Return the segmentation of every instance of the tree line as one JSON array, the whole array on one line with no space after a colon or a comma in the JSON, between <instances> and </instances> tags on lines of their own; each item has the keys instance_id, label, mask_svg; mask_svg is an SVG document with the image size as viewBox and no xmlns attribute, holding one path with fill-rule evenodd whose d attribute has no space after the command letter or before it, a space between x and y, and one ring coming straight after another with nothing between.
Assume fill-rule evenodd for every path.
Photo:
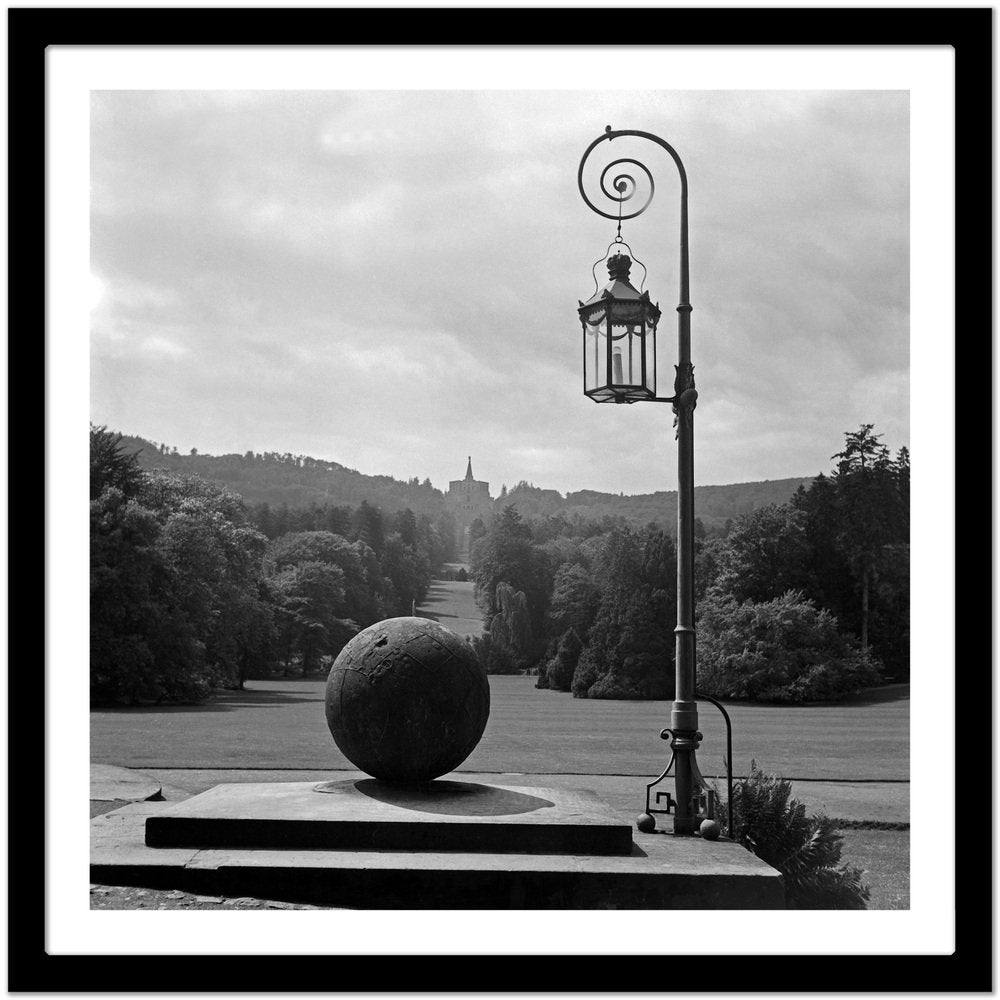
<instances>
[{"instance_id":1,"label":"tree line","mask_svg":"<svg viewBox=\"0 0 1000 1000\"><path fill-rule=\"evenodd\" d=\"M388 475L364 475L337 462L289 452L265 451L210 455L193 448L182 452L175 446L127 435L122 439L127 451L140 451L139 465L147 471L158 469L181 474L192 474L223 485L241 494L249 505L267 503L276 514L284 507L295 514L314 504L359 505L363 499L389 513L407 508L435 519L450 506L445 493L435 488L426 476L398 480ZM670 532L676 516L676 492L667 491L629 496L586 490L562 494L521 479L511 488L502 484L499 496L492 503L492 514L511 503L524 517L534 519L560 515L573 516L600 522L605 516L620 517L637 528L654 521ZM782 503L801 485L809 486L812 477L783 480L695 487L695 501L699 517L709 530L724 529L727 522L768 503Z\"/></svg>"},{"instance_id":2,"label":"tree line","mask_svg":"<svg viewBox=\"0 0 1000 1000\"><path fill-rule=\"evenodd\" d=\"M182 454L176 447L126 435L122 438L126 451L139 451L139 465L148 472L158 468L170 472L196 475L203 479L219 483L239 493L249 503L267 503L277 510L284 505L296 510L315 504L331 502L356 506L364 499L387 512L395 512L406 509L435 518L445 509L443 494L433 486L428 478L401 480L386 475L369 476L336 462L300 454L250 451L218 455L204 454L193 448Z\"/></svg>"},{"instance_id":3,"label":"tree line","mask_svg":"<svg viewBox=\"0 0 1000 1000\"><path fill-rule=\"evenodd\" d=\"M707 530L696 521L695 581L697 608L699 690L716 697L777 702L835 699L883 681L906 681L909 670L909 454L904 447L893 457L866 423L847 435L832 471L800 486L787 504L766 504L732 521L725 530ZM594 698L672 698L677 556L673 538L655 523L639 529L613 517L595 521L565 516L528 518L508 504L486 524L474 525L471 570L485 631L474 643L490 673L537 672L537 686Z\"/></svg>"},{"instance_id":4,"label":"tree line","mask_svg":"<svg viewBox=\"0 0 1000 1000\"><path fill-rule=\"evenodd\" d=\"M91 689L94 702L196 701L218 687L241 687L247 678L322 669L356 631L383 618L411 612L444 562L455 558L455 525L450 513L416 514L408 507L388 515L372 504L250 505L226 486L166 470L144 470L117 434L91 427ZM764 505L718 528L695 524L699 689L717 697L777 701L835 698L879 681L908 679L909 609L909 458L905 448L892 458L869 424L847 436L834 471L801 485L788 503ZM535 672L538 686L596 698L668 698L672 696L677 555L672 535L653 522L639 529L619 514L589 519L576 510L529 516L507 503L486 522L474 522L471 573L485 628L473 644L490 673Z\"/></svg>"},{"instance_id":5,"label":"tree line","mask_svg":"<svg viewBox=\"0 0 1000 1000\"><path fill-rule=\"evenodd\" d=\"M93 703L198 702L216 688L241 688L247 679L282 672L309 673L323 667L358 630L384 618L410 614L442 562L454 557L454 526L446 514L435 519L407 508L389 515L364 500L357 508L311 505L300 510L272 510L265 502L249 508L238 493L195 476L141 469L136 454L123 448L121 435L92 425L90 435L90 506L91 698Z\"/></svg>"},{"instance_id":6,"label":"tree line","mask_svg":"<svg viewBox=\"0 0 1000 1000\"><path fill-rule=\"evenodd\" d=\"M591 490L568 492L565 497L553 489L543 489L522 480L509 490L504 486L494 504L494 510L498 512L508 505L514 505L522 516L533 520L557 515L578 516L599 522L605 515L624 518L627 523L640 527L650 523L657 523L670 530L676 519L676 491L660 491L655 493L631 495L602 493ZM695 504L701 522L709 530L724 530L727 522L766 504L785 501L800 485L809 486L813 477L695 487Z\"/></svg>"}]
</instances>

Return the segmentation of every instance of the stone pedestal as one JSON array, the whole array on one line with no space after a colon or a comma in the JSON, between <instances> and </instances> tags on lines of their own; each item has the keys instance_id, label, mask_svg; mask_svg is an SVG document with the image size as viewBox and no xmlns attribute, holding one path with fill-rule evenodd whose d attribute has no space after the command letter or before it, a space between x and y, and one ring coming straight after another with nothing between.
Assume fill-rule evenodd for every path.
<instances>
[{"instance_id":1,"label":"stone pedestal","mask_svg":"<svg viewBox=\"0 0 1000 1000\"><path fill-rule=\"evenodd\" d=\"M368 778L317 783L223 784L163 810L145 821L145 843L151 847L170 847L482 852L495 853L609 855L628 855L632 847L631 829L592 792L557 788L503 787L470 781L437 780L418 784L391 784Z\"/></svg>"},{"instance_id":2,"label":"stone pedestal","mask_svg":"<svg viewBox=\"0 0 1000 1000\"><path fill-rule=\"evenodd\" d=\"M389 786L362 777L336 781L220 785L182 802L138 802L92 820L91 882L178 889L211 895L248 896L369 909L773 909L785 906L781 875L737 844L655 833L632 839L631 826L594 794L580 789L493 785L459 778L432 782L425 786Z\"/></svg>"}]
</instances>

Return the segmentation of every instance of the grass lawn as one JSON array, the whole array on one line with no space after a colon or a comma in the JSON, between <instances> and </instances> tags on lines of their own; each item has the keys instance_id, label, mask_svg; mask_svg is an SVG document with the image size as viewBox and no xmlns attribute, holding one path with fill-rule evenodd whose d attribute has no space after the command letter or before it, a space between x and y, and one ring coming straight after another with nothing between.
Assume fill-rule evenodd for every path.
<instances>
[{"instance_id":1,"label":"grass lawn","mask_svg":"<svg viewBox=\"0 0 1000 1000\"><path fill-rule=\"evenodd\" d=\"M167 767L306 769L351 768L329 737L323 710L324 679L251 681L244 692L224 692L205 705L149 708L97 710L91 713L91 760L133 768ZM535 688L533 677L491 676L491 716L482 741L460 770L488 772L653 775L665 765L667 746L658 733L669 722L670 702L591 701ZM734 730L734 771L744 773L753 757L762 768L792 779L884 780L908 781L909 689L900 685L851 704L808 707L730 706ZM716 710L706 704L700 718L705 738L699 760L706 775L720 773L725 749L725 728Z\"/></svg>"},{"instance_id":2,"label":"grass lawn","mask_svg":"<svg viewBox=\"0 0 1000 1000\"><path fill-rule=\"evenodd\" d=\"M162 781L188 787L185 773L189 768L244 769L246 780L276 780L253 777L258 769L323 771L352 768L328 735L323 709L324 681L320 678L250 682L245 692L227 692L200 706L102 710L91 712L91 761L157 771ZM811 810L821 807L830 815L852 819L908 819L908 784L873 784L870 779L907 778L908 690L894 687L851 705L792 708L729 707L734 723L734 755L739 773L754 756L762 767L798 780L794 792ZM592 779L608 802L631 819L643 797L645 776L656 775L666 761L667 746L657 735L669 718L668 702L588 701L534 688L533 677L491 677L491 718L481 744L459 770L506 773L508 782L517 783L517 773L563 775L559 783L587 784L573 775L624 775L630 777ZM864 869L872 892L870 909L897 909L909 906L909 831L844 829L843 862ZM710 775L725 746L722 723L705 713L703 770ZM803 781L833 777L862 779L855 784ZM278 780L301 780L289 772ZM207 786L233 777L209 779Z\"/></svg>"},{"instance_id":3,"label":"grass lawn","mask_svg":"<svg viewBox=\"0 0 1000 1000\"><path fill-rule=\"evenodd\" d=\"M482 615L473 598L473 582L434 580L423 603L418 610L421 615L438 621L457 634L463 636L478 636L482 634ZM453 564L456 568L461 564Z\"/></svg>"},{"instance_id":4,"label":"grass lawn","mask_svg":"<svg viewBox=\"0 0 1000 1000\"><path fill-rule=\"evenodd\" d=\"M843 830L843 850L841 862L864 870L863 881L869 885L871 892L868 909L909 909L909 885L909 830Z\"/></svg>"}]
</instances>

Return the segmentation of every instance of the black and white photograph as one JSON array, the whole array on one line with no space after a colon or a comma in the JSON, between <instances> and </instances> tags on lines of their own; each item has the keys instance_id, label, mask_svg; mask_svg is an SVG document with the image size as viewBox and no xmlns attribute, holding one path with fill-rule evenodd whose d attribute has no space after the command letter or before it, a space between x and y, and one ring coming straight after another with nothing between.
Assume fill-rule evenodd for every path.
<instances>
[{"instance_id":1,"label":"black and white photograph","mask_svg":"<svg viewBox=\"0 0 1000 1000\"><path fill-rule=\"evenodd\" d=\"M897 91L730 92L388 91L95 91L91 99L91 753L96 786L92 906L194 908L305 903L386 908L907 908L909 897L909 96ZM173 891L126 885L145 866L162 882L164 849L173 849ZM669 122L668 138L616 127ZM210 879L212 851L228 851L226 875Z\"/></svg>"},{"instance_id":2,"label":"black and white photograph","mask_svg":"<svg viewBox=\"0 0 1000 1000\"><path fill-rule=\"evenodd\" d=\"M74 879L73 920L50 925L83 946L144 954L143 921L171 920L155 951L261 954L261 935L294 921L304 937L277 947L306 954L475 954L487 937L489 953L645 955L783 950L861 953L950 950L935 906L954 917L954 883L928 874L954 863L954 830L933 831L913 813L930 778L949 796L950 764L916 736L933 705L951 712L955 640L929 630L928 569L947 582L949 551L920 549L928 517L954 517L930 463L952 445L951 354L930 349L932 328L947 321L953 288L930 303L928 245L952 255L954 216L926 192L955 182L950 163L926 156L953 94L948 53L815 52L675 49L669 71L653 69L658 46L527 49L318 47L82 50L52 61L53 214L68 235L51 243L50 273L74 272L75 294L56 297L46 320L62 332L48 396L79 472L88 435L89 526L78 511L51 531L76 539L65 582L87 595L54 643L77 648L74 676L57 696L61 754L89 784L89 826L48 869ZM924 388L939 374L947 384L937 422ZM210 941L197 926L235 927L234 911L257 915ZM667 915L686 915L672 941L662 939Z\"/></svg>"}]
</instances>

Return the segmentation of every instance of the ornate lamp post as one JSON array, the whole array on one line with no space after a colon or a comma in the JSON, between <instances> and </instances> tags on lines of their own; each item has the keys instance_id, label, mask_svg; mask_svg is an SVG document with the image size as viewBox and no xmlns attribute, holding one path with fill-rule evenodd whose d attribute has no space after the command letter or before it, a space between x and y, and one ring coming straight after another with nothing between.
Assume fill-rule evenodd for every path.
<instances>
[{"instance_id":1,"label":"ornate lamp post","mask_svg":"<svg viewBox=\"0 0 1000 1000\"><path fill-rule=\"evenodd\" d=\"M629 135L654 142L672 156L680 176L680 293L678 306L678 352L673 397L656 396L655 335L660 312L650 301L648 292L639 293L629 280L631 259L619 251L608 262L611 281L578 308L583 328L585 393L597 402L632 403L642 401L673 403L678 449L677 620L675 631L675 693L669 729L660 734L671 739L672 758L665 771L647 789L646 812L639 817L638 828L649 833L656 825L651 813L674 813L674 834L693 834L714 812L714 796L707 788L697 766L696 754L701 738L697 713L693 573L694 569L693 440L693 415L697 398L691 360L687 191L686 173L678 153L663 139L644 131L613 130L610 125L584 152L578 171L578 185L584 201L595 213L619 223L613 245L624 245L620 224L641 214L653 199L654 178L642 163L629 157L612 160L602 171L599 182L602 195L618 206L614 215L594 205L584 189L584 167L592 151L603 142ZM633 198L638 190L634 177L622 169L607 186L608 174L615 168L638 168L645 176L649 191L643 205L623 214L624 203ZM676 803L665 792L656 794L656 804L666 798L666 809L652 808L649 799L650 789L667 775L672 764L674 768Z\"/></svg>"}]
</instances>

